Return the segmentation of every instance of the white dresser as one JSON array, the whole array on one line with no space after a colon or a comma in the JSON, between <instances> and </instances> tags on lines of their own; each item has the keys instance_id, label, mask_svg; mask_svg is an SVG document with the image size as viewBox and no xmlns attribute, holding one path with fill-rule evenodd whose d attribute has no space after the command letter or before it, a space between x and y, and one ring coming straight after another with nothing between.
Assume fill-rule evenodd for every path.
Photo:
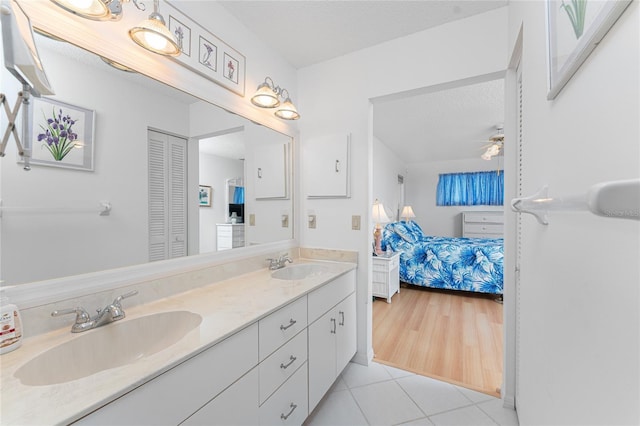
<instances>
[{"instance_id":1,"label":"white dresser","mask_svg":"<svg viewBox=\"0 0 640 426\"><path fill-rule=\"evenodd\" d=\"M394 252L389 255L385 254L378 256L374 256L372 262L372 296L384 298L391 304L391 297L400 291L399 284L399 266L400 252Z\"/></svg>"},{"instance_id":2,"label":"white dresser","mask_svg":"<svg viewBox=\"0 0 640 426\"><path fill-rule=\"evenodd\" d=\"M245 246L245 223L237 224L226 224L217 224L217 250L220 251Z\"/></svg>"},{"instance_id":3,"label":"white dresser","mask_svg":"<svg viewBox=\"0 0 640 426\"><path fill-rule=\"evenodd\" d=\"M504 215L502 211L468 211L462 213L462 227L463 237L470 238L503 238L504 232Z\"/></svg>"}]
</instances>

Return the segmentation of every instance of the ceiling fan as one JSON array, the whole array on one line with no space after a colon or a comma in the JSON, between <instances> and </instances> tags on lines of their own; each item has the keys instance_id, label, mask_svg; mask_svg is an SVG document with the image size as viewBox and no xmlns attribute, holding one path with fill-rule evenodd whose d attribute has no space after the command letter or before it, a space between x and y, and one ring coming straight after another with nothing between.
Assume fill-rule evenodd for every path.
<instances>
[{"instance_id":1,"label":"ceiling fan","mask_svg":"<svg viewBox=\"0 0 640 426\"><path fill-rule=\"evenodd\" d=\"M498 124L496 127L496 133L489 138L488 141L489 143L483 146L482 145L482 149L486 148L486 151L480 156L484 160L491 160L491 158L500 154L503 148L504 144L504 129L502 124Z\"/></svg>"}]
</instances>

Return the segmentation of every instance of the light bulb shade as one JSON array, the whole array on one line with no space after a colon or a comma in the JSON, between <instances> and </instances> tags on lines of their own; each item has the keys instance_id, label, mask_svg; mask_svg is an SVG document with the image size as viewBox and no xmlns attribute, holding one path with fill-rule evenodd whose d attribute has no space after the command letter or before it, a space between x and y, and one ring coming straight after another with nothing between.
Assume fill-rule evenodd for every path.
<instances>
[{"instance_id":1,"label":"light bulb shade","mask_svg":"<svg viewBox=\"0 0 640 426\"><path fill-rule=\"evenodd\" d=\"M497 144L492 144L494 145L489 146L485 152L485 153L481 155L481 158L485 160L489 160L494 156L498 155L500 153L501 145Z\"/></svg>"},{"instance_id":2,"label":"light bulb shade","mask_svg":"<svg viewBox=\"0 0 640 426\"><path fill-rule=\"evenodd\" d=\"M373 220L376 224L383 223L387 223L391 221L387 215L384 207L383 204L376 200L373 205L372 212L372 216Z\"/></svg>"},{"instance_id":3,"label":"light bulb shade","mask_svg":"<svg viewBox=\"0 0 640 426\"><path fill-rule=\"evenodd\" d=\"M166 26L163 17L157 13L153 13L145 20L135 27L129 30L129 34L132 40L143 48L155 53L167 56L178 56L180 53L180 49L174 37Z\"/></svg>"},{"instance_id":4,"label":"light bulb shade","mask_svg":"<svg viewBox=\"0 0 640 426\"><path fill-rule=\"evenodd\" d=\"M275 113L276 116L282 119L289 120L296 120L300 118L300 116L296 108L291 101L289 97L285 101L278 109Z\"/></svg>"},{"instance_id":5,"label":"light bulb shade","mask_svg":"<svg viewBox=\"0 0 640 426\"><path fill-rule=\"evenodd\" d=\"M262 108L274 108L280 105L280 102L278 96L270 85L266 81L258 86L256 92L251 99L251 102L255 105Z\"/></svg>"},{"instance_id":6,"label":"light bulb shade","mask_svg":"<svg viewBox=\"0 0 640 426\"><path fill-rule=\"evenodd\" d=\"M407 222L410 218L412 218L416 217L413 211L411 206L404 206L402 211L401 213L401 217L406 219Z\"/></svg>"},{"instance_id":7,"label":"light bulb shade","mask_svg":"<svg viewBox=\"0 0 640 426\"><path fill-rule=\"evenodd\" d=\"M110 19L111 13L108 4L111 0L50 0L55 4L67 11L87 19L102 21Z\"/></svg>"}]
</instances>

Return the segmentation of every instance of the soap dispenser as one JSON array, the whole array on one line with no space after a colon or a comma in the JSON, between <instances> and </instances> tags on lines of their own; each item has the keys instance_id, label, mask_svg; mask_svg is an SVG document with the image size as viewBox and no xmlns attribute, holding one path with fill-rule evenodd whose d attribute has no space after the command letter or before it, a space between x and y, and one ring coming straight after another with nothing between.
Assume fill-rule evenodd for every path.
<instances>
[{"instance_id":1,"label":"soap dispenser","mask_svg":"<svg viewBox=\"0 0 640 426\"><path fill-rule=\"evenodd\" d=\"M0 354L10 352L20 347L22 343L22 323L19 310L16 305L10 303L3 291L0 295Z\"/></svg>"}]
</instances>

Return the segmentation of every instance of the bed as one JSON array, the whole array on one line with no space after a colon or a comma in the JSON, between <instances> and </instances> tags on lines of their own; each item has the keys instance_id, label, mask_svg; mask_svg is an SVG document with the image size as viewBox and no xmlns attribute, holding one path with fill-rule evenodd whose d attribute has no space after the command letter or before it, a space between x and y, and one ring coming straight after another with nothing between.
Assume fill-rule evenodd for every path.
<instances>
[{"instance_id":1,"label":"bed","mask_svg":"<svg viewBox=\"0 0 640 426\"><path fill-rule=\"evenodd\" d=\"M456 238L448 237L426 236L416 222L391 222L384 227L382 235L382 249L400 252L400 280L406 283L425 287L495 294L503 294L503 239Z\"/></svg>"}]
</instances>

